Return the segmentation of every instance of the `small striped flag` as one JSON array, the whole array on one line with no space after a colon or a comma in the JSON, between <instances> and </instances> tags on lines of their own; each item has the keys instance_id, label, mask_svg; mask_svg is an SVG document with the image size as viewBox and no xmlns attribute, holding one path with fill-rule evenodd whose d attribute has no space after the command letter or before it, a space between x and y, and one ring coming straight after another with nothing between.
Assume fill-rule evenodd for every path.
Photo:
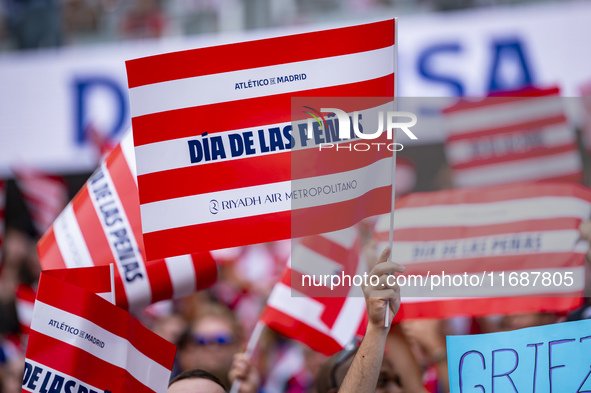
<instances>
[{"instance_id":1,"label":"small striped flag","mask_svg":"<svg viewBox=\"0 0 591 393\"><path fill-rule=\"evenodd\" d=\"M70 391L94 393L113 392L166 392L174 359L175 346L155 334L133 319L130 314L86 289L97 283L104 287L110 287L110 270L108 266L67 270L77 270L78 282L83 288L53 276L60 270L42 272L34 308L26 356L22 388L24 392L48 392ZM82 269L89 280L79 281Z\"/></svg>"},{"instance_id":2,"label":"small striped flag","mask_svg":"<svg viewBox=\"0 0 591 393\"><path fill-rule=\"evenodd\" d=\"M217 280L217 264L208 252L198 253L151 261L146 260L143 248L134 161L132 135L129 131L121 142L106 158L75 197L65 208L37 245L42 267L46 269L56 269L114 264L116 268L115 292L117 305L125 309L136 310L158 301L185 296L197 290L207 288Z\"/></svg>"},{"instance_id":3,"label":"small striped flag","mask_svg":"<svg viewBox=\"0 0 591 393\"><path fill-rule=\"evenodd\" d=\"M515 92L507 92L475 101L463 101L444 110L448 133L445 145L446 155L452 169L454 186L459 187L471 187L543 181L561 181L582 182L582 163L578 148L575 130L566 117L564 105L558 87L544 89L530 88Z\"/></svg>"}]
</instances>

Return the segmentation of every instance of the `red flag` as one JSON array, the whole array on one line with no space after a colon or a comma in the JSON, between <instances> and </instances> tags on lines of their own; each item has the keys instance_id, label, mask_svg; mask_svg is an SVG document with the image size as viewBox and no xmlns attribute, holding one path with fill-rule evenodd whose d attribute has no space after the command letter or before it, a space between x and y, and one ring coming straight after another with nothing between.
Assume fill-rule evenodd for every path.
<instances>
[{"instance_id":1,"label":"red flag","mask_svg":"<svg viewBox=\"0 0 591 393\"><path fill-rule=\"evenodd\" d=\"M55 269L116 264L116 303L122 308L137 309L161 300L184 296L196 290L209 287L217 278L217 264L208 252L146 262L142 237L135 171L132 136L129 132L117 147L110 153L84 186L58 217L52 226L38 243L38 248L41 264L44 269Z\"/></svg>"},{"instance_id":2,"label":"red flag","mask_svg":"<svg viewBox=\"0 0 591 393\"><path fill-rule=\"evenodd\" d=\"M532 183L527 185L507 186L411 194L397 201L393 250L393 260L406 266L401 286L402 306L397 318L443 318L461 315L477 316L526 312L571 310L579 305L583 292L585 255L589 245L579 240L578 225L591 215L591 190L575 184L561 183ZM384 245L389 239L389 216L382 216L376 227L376 238Z\"/></svg>"},{"instance_id":3,"label":"red flag","mask_svg":"<svg viewBox=\"0 0 591 393\"><path fill-rule=\"evenodd\" d=\"M582 164L577 144L576 133L567 120L563 103L560 97L559 88L529 89L514 92L507 92L475 101L464 101L444 110L448 130L448 134L445 145L447 158L451 165L454 184L459 187L487 186L531 181L554 180L582 182Z\"/></svg>"},{"instance_id":4,"label":"red flag","mask_svg":"<svg viewBox=\"0 0 591 393\"><path fill-rule=\"evenodd\" d=\"M361 116L361 112L382 110L393 103L396 65L395 20L388 20L369 24L166 54L128 61L127 67L137 163L143 233L148 258L160 258L184 253L266 242L333 231L349 227L368 216L384 213L390 208L391 191L390 176L392 150L387 150L385 134L380 142L382 149L366 144L371 151L364 153L360 148L345 156L344 149L352 149L355 141L350 138L340 139L336 118L327 112L326 120L320 112L324 108L337 107L349 113L357 110L365 123L371 116ZM314 116L314 138L308 140L306 124L291 124ZM348 108L340 105L346 97L364 97L368 100L356 101ZM335 146L319 151L319 144L335 144L342 141L340 152ZM321 97L340 97L334 107ZM301 100L294 106L294 96Z\"/></svg>"},{"instance_id":5,"label":"red flag","mask_svg":"<svg viewBox=\"0 0 591 393\"><path fill-rule=\"evenodd\" d=\"M62 177L51 175L41 170L25 166L21 166L13 170L18 187L23 197L35 227L39 234L43 234L51 225L68 201L68 189L64 179Z\"/></svg>"},{"instance_id":6,"label":"red flag","mask_svg":"<svg viewBox=\"0 0 591 393\"><path fill-rule=\"evenodd\" d=\"M174 358L175 347L143 326L126 312L85 289L59 279L43 271L40 278L26 354L23 391L32 392L63 391L92 392L162 392L166 390ZM76 270L85 270L95 277L95 283L102 280L103 286L110 282L109 267L93 267Z\"/></svg>"},{"instance_id":7,"label":"red flag","mask_svg":"<svg viewBox=\"0 0 591 393\"><path fill-rule=\"evenodd\" d=\"M327 286L320 287L307 284L305 275L317 277L326 274L343 274L351 276L365 272L365 264L360 263L360 241L355 227L339 231L305 238L294 248L291 261L270 295L261 319L268 327L290 338L303 342L311 348L327 355L331 355L339 351L357 335L363 331L367 322L365 318L366 313L365 300L359 286L351 285L340 285L333 291Z\"/></svg>"}]
</instances>

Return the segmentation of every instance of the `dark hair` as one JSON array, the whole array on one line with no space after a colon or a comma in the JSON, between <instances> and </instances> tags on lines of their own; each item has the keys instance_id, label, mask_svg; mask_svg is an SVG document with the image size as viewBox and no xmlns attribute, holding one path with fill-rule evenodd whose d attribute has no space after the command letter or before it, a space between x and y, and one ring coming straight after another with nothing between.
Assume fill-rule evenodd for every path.
<instances>
[{"instance_id":1,"label":"dark hair","mask_svg":"<svg viewBox=\"0 0 591 393\"><path fill-rule=\"evenodd\" d=\"M227 390L219 378L207 371L200 369L194 369L192 370L184 371L171 380L168 386L170 387L173 384L178 381L186 379L207 379L212 381L222 387L223 391L227 393Z\"/></svg>"}]
</instances>

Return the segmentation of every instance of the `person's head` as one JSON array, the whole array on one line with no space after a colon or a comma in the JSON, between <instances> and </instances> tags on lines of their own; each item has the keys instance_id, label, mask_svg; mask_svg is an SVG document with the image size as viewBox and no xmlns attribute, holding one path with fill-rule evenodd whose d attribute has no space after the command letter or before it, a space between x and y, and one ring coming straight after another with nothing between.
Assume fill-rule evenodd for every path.
<instances>
[{"instance_id":1,"label":"person's head","mask_svg":"<svg viewBox=\"0 0 591 393\"><path fill-rule=\"evenodd\" d=\"M241 343L240 328L233 313L223 305L215 303L203 306L179 344L179 365L182 371L197 369L207 370L217 376L224 385L228 386L228 373L231 367L234 354L239 350Z\"/></svg>"},{"instance_id":2,"label":"person's head","mask_svg":"<svg viewBox=\"0 0 591 393\"><path fill-rule=\"evenodd\" d=\"M206 371L198 369L186 371L180 374L170 381L167 393L227 393L227 391L220 380L214 375Z\"/></svg>"},{"instance_id":3,"label":"person's head","mask_svg":"<svg viewBox=\"0 0 591 393\"><path fill-rule=\"evenodd\" d=\"M329 358L323 366L317 377L316 384L316 393L336 393L343 382L356 354L358 349L358 345L350 345L342 351ZM388 358L384 356L377 383L375 393L403 393L400 376L396 373L392 364Z\"/></svg>"}]
</instances>

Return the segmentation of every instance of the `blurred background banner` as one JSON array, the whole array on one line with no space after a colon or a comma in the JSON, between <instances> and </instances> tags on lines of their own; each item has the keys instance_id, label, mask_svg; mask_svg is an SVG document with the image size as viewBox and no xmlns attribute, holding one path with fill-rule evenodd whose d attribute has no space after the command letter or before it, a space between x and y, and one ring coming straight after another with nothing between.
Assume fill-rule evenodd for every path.
<instances>
[{"instance_id":1,"label":"blurred background banner","mask_svg":"<svg viewBox=\"0 0 591 393\"><path fill-rule=\"evenodd\" d=\"M11 165L19 162L66 174L92 171L96 163L97 149L93 145L90 130L94 129L102 135L118 139L130 124L130 118L124 60L162 53L332 27L336 23L325 14L309 21L315 25L242 31L238 34L234 30L247 27L237 23L233 29L220 22L218 35L183 36L171 26L157 38L116 42L114 38L107 35L102 42L80 47L81 40L72 39L68 49L19 52L0 52L0 136L0 176L7 176ZM556 3L469 10L455 13L403 15L400 19L399 76L399 96L425 97L438 96L482 96L492 91L516 88L529 84L559 85L563 96L579 96L579 86L590 79L591 52L584 50L591 32L589 21L591 4L587 2ZM359 23L386 17L385 9L377 7L373 12L343 14L338 25ZM419 143L441 142L445 136L436 129L419 136ZM229 9L216 20L227 21L227 13L240 11ZM402 16L393 9L390 16ZM265 27L279 26L271 23Z\"/></svg>"}]
</instances>

